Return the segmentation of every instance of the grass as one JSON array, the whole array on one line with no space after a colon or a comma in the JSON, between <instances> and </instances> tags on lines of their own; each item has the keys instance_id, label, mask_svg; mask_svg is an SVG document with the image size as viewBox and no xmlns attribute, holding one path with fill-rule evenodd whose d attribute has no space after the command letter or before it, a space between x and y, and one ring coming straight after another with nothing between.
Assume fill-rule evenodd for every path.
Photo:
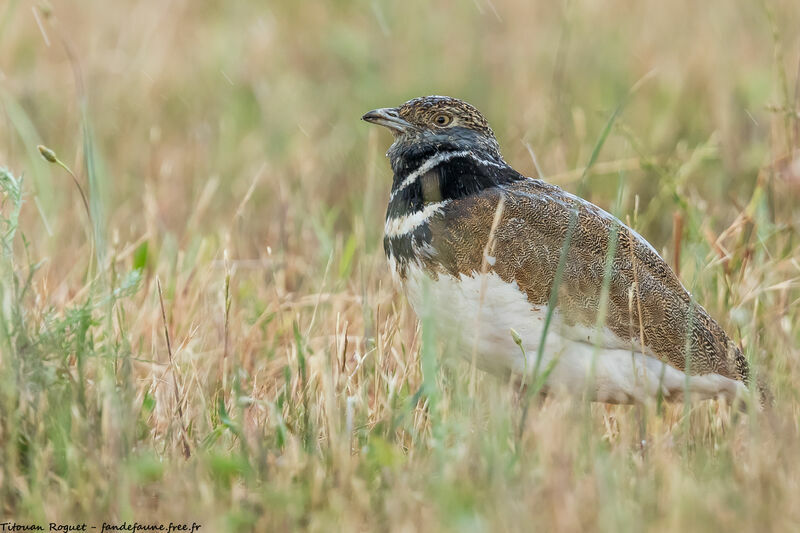
<instances>
[{"instance_id":1,"label":"grass","mask_svg":"<svg viewBox=\"0 0 800 533\"><path fill-rule=\"evenodd\" d=\"M800 290L798 62L800 15L792 0L754 2L570 2L524 5L502 0L450 3L361 1L320 3L126 2L95 8L10 1L0 7L0 218L0 520L20 523L77 522L203 523L204 531L329 530L794 531L800 523L800 395ZM630 223L663 253L699 302L734 336L777 397L771 413L739 413L717 403L616 408L559 398L522 404L510 385L479 373L472 388L470 365L440 355L432 326L421 330L405 300L392 289L381 246L381 226L391 176L384 153L390 137L357 121L362 112L432 92L464 97L486 112L512 165L580 193ZM69 174L39 156L39 143L53 150L85 188L91 218Z\"/></svg>"}]
</instances>

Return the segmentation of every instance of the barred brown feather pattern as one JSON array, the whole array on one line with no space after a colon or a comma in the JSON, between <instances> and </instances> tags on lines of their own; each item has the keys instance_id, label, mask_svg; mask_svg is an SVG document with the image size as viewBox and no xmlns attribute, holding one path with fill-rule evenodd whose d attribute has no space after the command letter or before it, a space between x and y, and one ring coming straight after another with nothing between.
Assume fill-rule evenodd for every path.
<instances>
[{"instance_id":1,"label":"barred brown feather pattern","mask_svg":"<svg viewBox=\"0 0 800 533\"><path fill-rule=\"evenodd\" d=\"M505 200L501 218L493 237L494 265L487 266L505 281L517 283L533 306L547 305L573 212L578 211L556 304L568 323L595 326L603 283L606 256L614 226L619 225L617 244L611 271L606 326L620 338L633 343L643 336L645 349L677 368L692 374L716 373L748 383L748 364L742 353L705 309L694 301L666 263L646 241L611 215L591 204L541 180L525 179L454 200L441 213L430 220L430 242L437 255L420 257L432 274L474 275L487 267L483 255L500 197ZM686 358L687 328L690 324L688 363Z\"/></svg>"}]
</instances>

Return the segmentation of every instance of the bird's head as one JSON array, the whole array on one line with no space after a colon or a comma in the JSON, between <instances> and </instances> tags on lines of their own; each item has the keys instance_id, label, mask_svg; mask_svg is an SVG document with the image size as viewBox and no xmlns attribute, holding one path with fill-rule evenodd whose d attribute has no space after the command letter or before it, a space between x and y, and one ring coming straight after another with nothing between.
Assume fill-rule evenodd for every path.
<instances>
[{"instance_id":1,"label":"bird's head","mask_svg":"<svg viewBox=\"0 0 800 533\"><path fill-rule=\"evenodd\" d=\"M465 101L445 96L426 96L413 99L397 107L375 109L363 115L362 119L388 128L393 134L395 139L388 153L393 167L402 166L404 160L417 159L422 156L449 151L470 151L488 160L498 163L502 162L498 143L487 121L475 107Z\"/></svg>"}]
</instances>

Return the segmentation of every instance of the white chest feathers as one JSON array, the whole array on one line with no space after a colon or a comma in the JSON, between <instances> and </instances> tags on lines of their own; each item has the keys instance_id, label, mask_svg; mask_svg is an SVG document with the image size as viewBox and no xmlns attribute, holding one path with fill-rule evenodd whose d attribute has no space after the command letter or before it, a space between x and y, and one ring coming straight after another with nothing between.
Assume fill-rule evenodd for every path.
<instances>
[{"instance_id":1,"label":"white chest feathers","mask_svg":"<svg viewBox=\"0 0 800 533\"><path fill-rule=\"evenodd\" d=\"M591 399L614 403L641 402L660 394L667 399L680 399L686 391L702 398L723 395L731 399L747 389L742 383L717 374L687 377L682 371L660 361L647 349L618 337L608 329L567 324L557 311L552 313L549 329L545 332L548 310L547 305L532 305L516 282L506 282L495 273L453 276L441 274L434 280L419 266L409 263L404 280L396 272L397 264L390 258L393 277L407 296L418 317L430 317L423 323L435 325L437 338L445 343L447 350L475 363L479 368L504 377L511 373L530 376L538 366L540 373L554 361L547 383L548 390L563 389L576 394L587 393ZM540 342L545 333L545 341L540 355ZM519 346L512 335L512 328L520 341Z\"/></svg>"}]
</instances>

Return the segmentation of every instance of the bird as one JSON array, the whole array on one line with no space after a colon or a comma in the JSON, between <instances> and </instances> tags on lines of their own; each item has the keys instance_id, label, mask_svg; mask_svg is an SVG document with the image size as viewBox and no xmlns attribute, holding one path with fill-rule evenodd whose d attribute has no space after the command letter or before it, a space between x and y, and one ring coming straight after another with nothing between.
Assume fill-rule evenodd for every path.
<instances>
[{"instance_id":1,"label":"bird","mask_svg":"<svg viewBox=\"0 0 800 533\"><path fill-rule=\"evenodd\" d=\"M732 403L748 394L752 371L741 349L686 289L662 257L639 233L596 205L543 180L522 175L504 160L492 128L477 107L457 98L436 95L415 98L397 107L373 109L362 116L362 120L390 129L394 139L386 154L394 174L385 219L383 245L393 281L406 296L418 317L431 316L439 339L478 369L506 378L543 379L542 393L584 394L592 401L619 404L723 398Z\"/></svg>"}]
</instances>

